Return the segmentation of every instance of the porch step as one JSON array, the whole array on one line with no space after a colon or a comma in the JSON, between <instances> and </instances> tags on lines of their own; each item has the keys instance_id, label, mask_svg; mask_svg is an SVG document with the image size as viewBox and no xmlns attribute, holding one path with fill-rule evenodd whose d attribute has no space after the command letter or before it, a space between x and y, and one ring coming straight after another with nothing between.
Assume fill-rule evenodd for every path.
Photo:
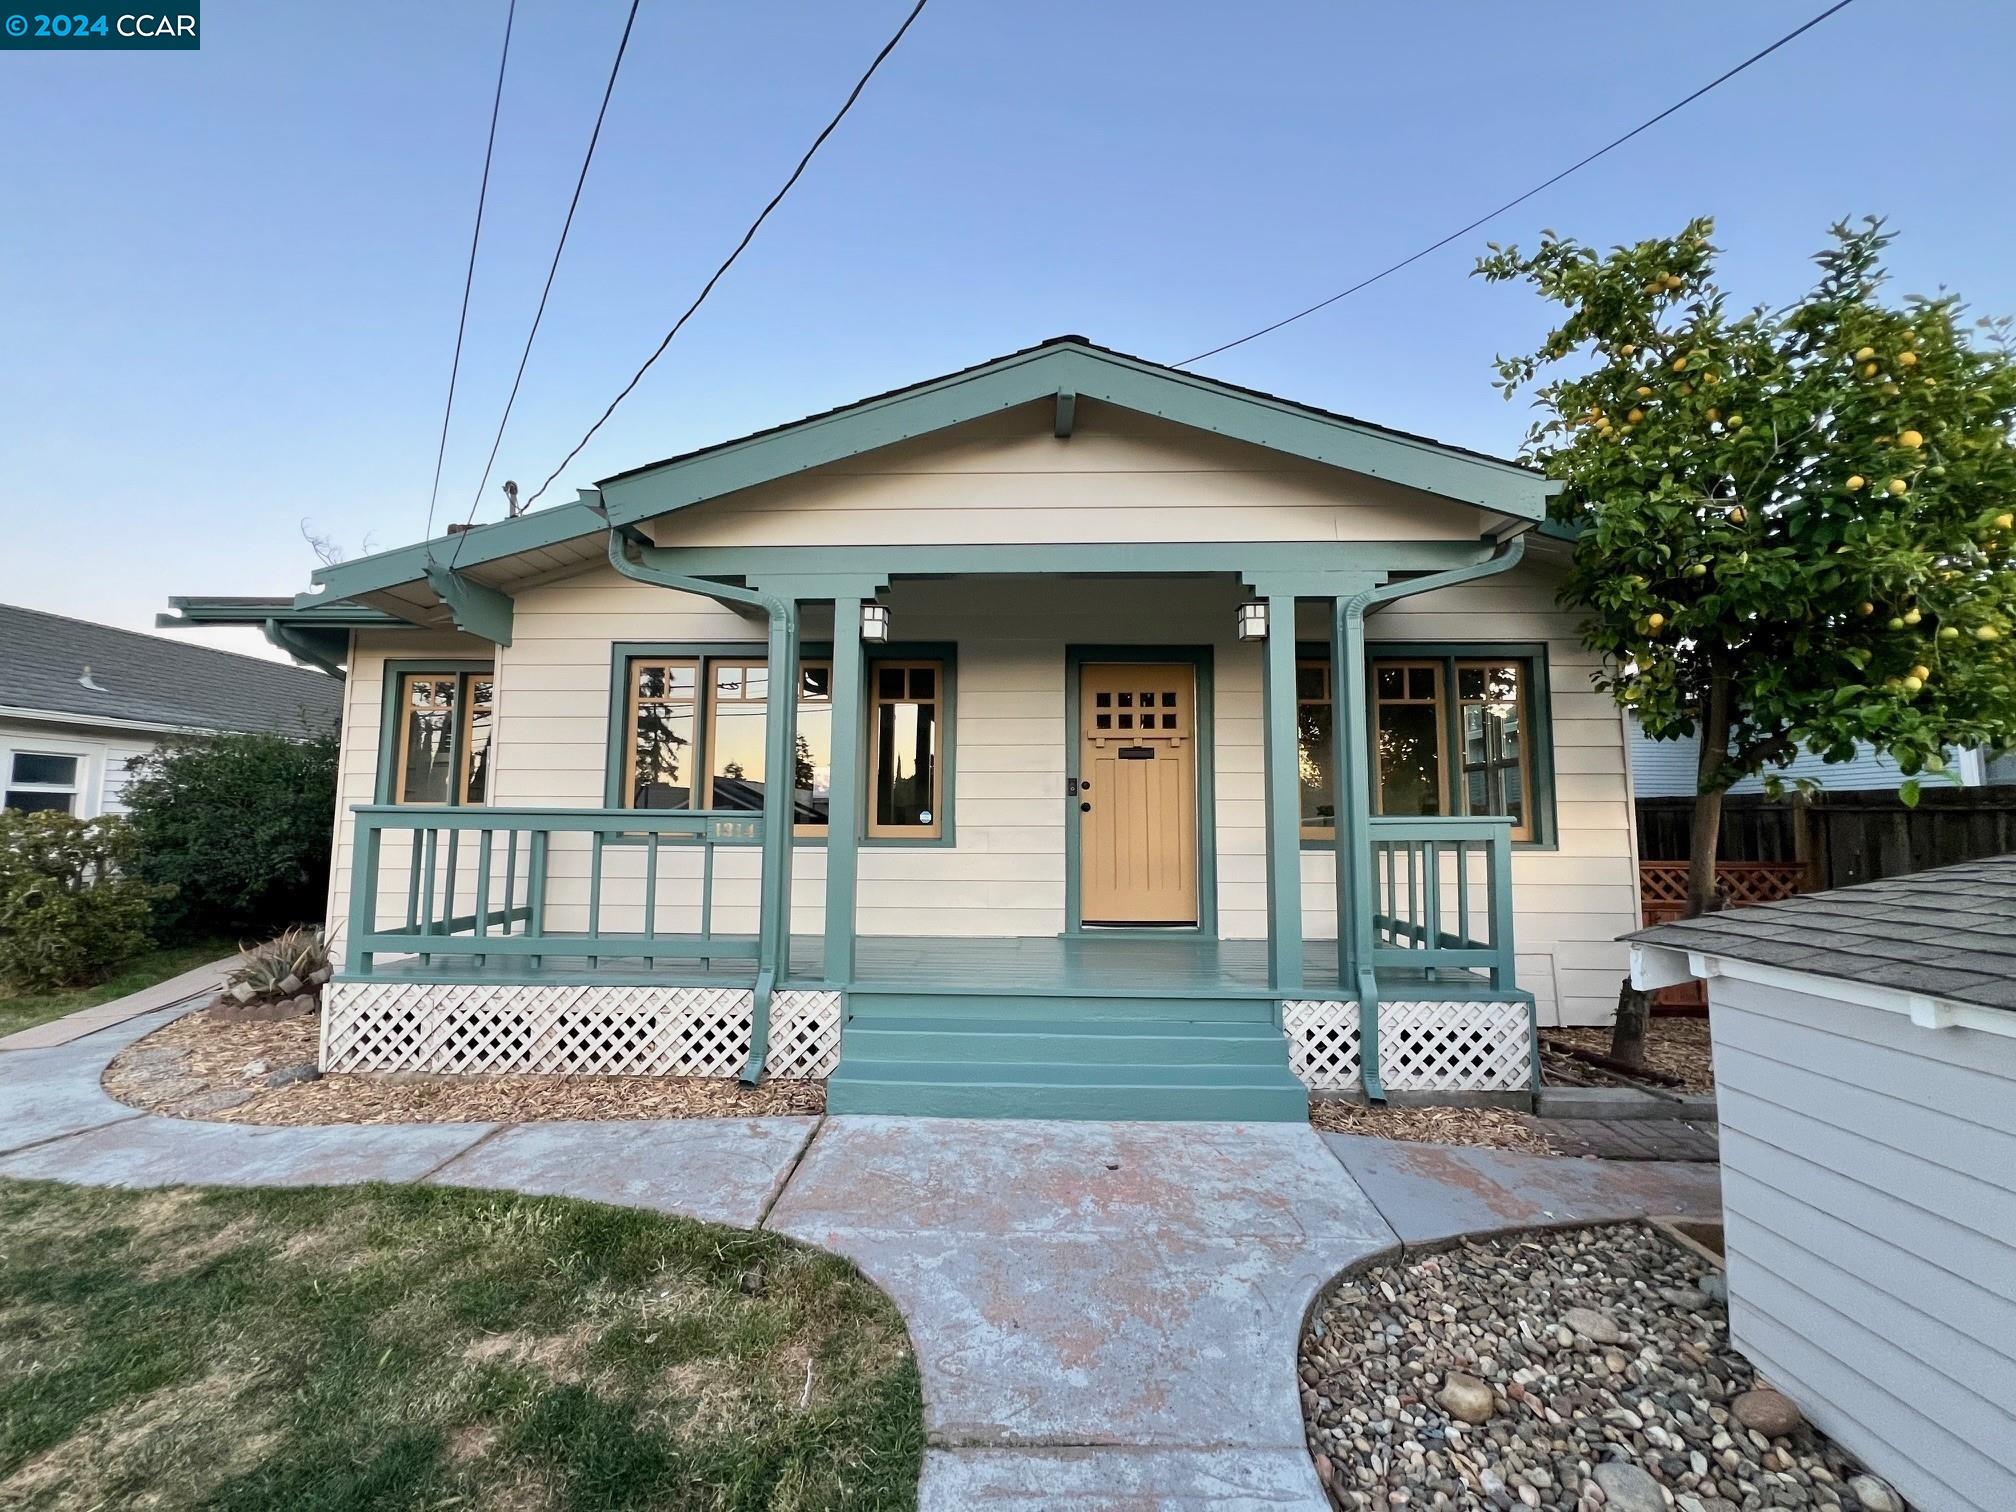
<instances>
[{"instance_id":1,"label":"porch step","mask_svg":"<svg viewBox=\"0 0 2016 1512\"><path fill-rule=\"evenodd\" d=\"M919 1116L1155 1120L1305 1121L1307 1091L1288 1069L1285 1040L1272 1024L1171 1022L1137 1019L983 1018L854 1014L844 1030L841 1064L827 1081L827 1111Z\"/></svg>"},{"instance_id":2,"label":"porch step","mask_svg":"<svg viewBox=\"0 0 2016 1512\"><path fill-rule=\"evenodd\" d=\"M967 1022L998 1021L1016 1026L1033 1021L1116 1020L1275 1026L1275 1000L1268 995L1189 997L1149 993L1137 988L1109 992L1032 993L1026 988L908 988L875 986L850 988L847 998L851 1018L926 1017Z\"/></svg>"}]
</instances>

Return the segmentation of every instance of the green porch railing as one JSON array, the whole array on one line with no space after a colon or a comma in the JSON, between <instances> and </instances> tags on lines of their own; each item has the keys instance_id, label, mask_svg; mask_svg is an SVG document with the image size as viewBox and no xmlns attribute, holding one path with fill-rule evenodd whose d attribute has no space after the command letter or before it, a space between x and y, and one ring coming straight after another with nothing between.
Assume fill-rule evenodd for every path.
<instances>
[{"instance_id":1,"label":"green porch railing","mask_svg":"<svg viewBox=\"0 0 2016 1512\"><path fill-rule=\"evenodd\" d=\"M1493 989L1510 990L1516 986L1511 873L1511 819L1503 817L1376 817L1370 820L1372 860L1371 896L1374 922L1373 966L1379 970L1419 970L1430 981L1470 978L1488 982Z\"/></svg>"},{"instance_id":2,"label":"green porch railing","mask_svg":"<svg viewBox=\"0 0 2016 1512\"><path fill-rule=\"evenodd\" d=\"M544 956L646 959L753 959L759 951L753 928L735 935L715 933L716 851L761 846L762 817L748 812L367 805L355 808L346 977L369 976L377 954L416 956L423 967L438 953L472 958L478 968L494 957L537 971ZM667 901L665 884L689 897Z\"/></svg>"}]
</instances>

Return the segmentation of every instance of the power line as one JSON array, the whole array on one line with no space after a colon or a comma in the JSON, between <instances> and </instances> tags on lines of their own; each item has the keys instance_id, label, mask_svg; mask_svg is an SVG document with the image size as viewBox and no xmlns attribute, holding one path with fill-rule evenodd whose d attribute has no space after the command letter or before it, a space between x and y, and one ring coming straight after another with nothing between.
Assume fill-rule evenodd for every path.
<instances>
[{"instance_id":1,"label":"power line","mask_svg":"<svg viewBox=\"0 0 2016 1512\"><path fill-rule=\"evenodd\" d=\"M573 192L517 368L465 525L474 519L503 439L541 323L589 172L641 1L632 0ZM462 539L458 537L449 565L452 570L462 550Z\"/></svg>"},{"instance_id":2,"label":"power line","mask_svg":"<svg viewBox=\"0 0 2016 1512\"><path fill-rule=\"evenodd\" d=\"M1848 6L1853 0L1841 0L1674 104L1561 171L1455 231L1332 296L1241 337L1171 365L1182 368L1260 338L1326 308L1378 282L1473 231L1599 159L1720 86Z\"/></svg>"},{"instance_id":3,"label":"power line","mask_svg":"<svg viewBox=\"0 0 2016 1512\"><path fill-rule=\"evenodd\" d=\"M501 107L501 97L515 16L515 0L510 0L491 113L475 223L472 232L450 379L442 424L424 539L431 539L433 519L437 503L446 444L459 372L459 362L462 352L476 260L487 199L487 187L494 155L495 136Z\"/></svg>"},{"instance_id":4,"label":"power line","mask_svg":"<svg viewBox=\"0 0 2016 1512\"><path fill-rule=\"evenodd\" d=\"M577 456L635 388L750 243L761 226L797 182L817 152L848 113L884 61L892 53L929 1L916 0L916 4L860 77L835 115L818 134L780 189L773 196L658 345L572 449L525 503L528 509Z\"/></svg>"}]
</instances>

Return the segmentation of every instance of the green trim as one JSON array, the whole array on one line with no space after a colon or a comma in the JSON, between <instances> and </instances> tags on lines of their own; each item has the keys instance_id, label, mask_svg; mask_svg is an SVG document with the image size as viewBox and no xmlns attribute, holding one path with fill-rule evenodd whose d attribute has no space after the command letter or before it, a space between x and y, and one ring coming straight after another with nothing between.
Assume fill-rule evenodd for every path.
<instances>
[{"instance_id":1,"label":"green trim","mask_svg":"<svg viewBox=\"0 0 2016 1512\"><path fill-rule=\"evenodd\" d=\"M1554 485L1531 469L1371 426L1067 339L705 450L603 479L599 488L611 524L629 524L938 431L1065 392L1529 520L1543 519Z\"/></svg>"},{"instance_id":2,"label":"green trim","mask_svg":"<svg viewBox=\"0 0 2016 1512\"><path fill-rule=\"evenodd\" d=\"M498 590L475 581L463 573L431 563L426 570L426 581L449 610L456 629L507 648L511 644L514 614L513 599Z\"/></svg>"},{"instance_id":3,"label":"green trim","mask_svg":"<svg viewBox=\"0 0 2016 1512\"><path fill-rule=\"evenodd\" d=\"M408 675L456 675L458 679L486 675L495 677L495 662L449 659L388 661L384 663L379 747L373 803L382 806L394 804L396 752L404 712L398 703L401 681ZM450 752L453 791L459 793L464 734L461 703L462 691L458 680L456 717ZM432 810L464 808L457 797L444 804L412 804L399 807Z\"/></svg>"},{"instance_id":4,"label":"green trim","mask_svg":"<svg viewBox=\"0 0 2016 1512\"><path fill-rule=\"evenodd\" d=\"M157 613L156 627L175 628L248 625L259 628L272 621L306 629L414 629L410 623L377 609L350 603L322 603L301 607L294 598L205 598L193 596L171 596L168 601L175 613Z\"/></svg>"},{"instance_id":5,"label":"green trim","mask_svg":"<svg viewBox=\"0 0 2016 1512\"><path fill-rule=\"evenodd\" d=\"M1196 671L1198 887L1199 917L1197 927L1124 931L1135 937L1190 939L1217 937L1218 913L1216 857L1214 651L1209 645L1071 645L1065 648L1066 773L1076 772L1080 758L1080 691L1082 667L1087 662L1147 663L1178 662L1190 664ZM1063 794L1065 821L1066 934L1105 937L1124 932L1101 927L1085 928L1081 918L1079 798Z\"/></svg>"},{"instance_id":6,"label":"green trim","mask_svg":"<svg viewBox=\"0 0 2016 1512\"><path fill-rule=\"evenodd\" d=\"M856 769L860 774L856 829L856 847L874 849L953 848L956 844L955 807L958 661L956 641L862 644L863 680L877 662L892 660L937 660L945 667L940 699L940 834L915 838L867 835L866 719L873 702L864 696L856 734L863 743ZM626 667L635 657L688 657L703 663L694 742L695 797L707 771L706 750L711 679L705 678L705 662L715 658L768 658L768 641L612 641L607 719L604 805L622 809L628 688ZM832 659L835 649L830 641L807 641L800 644L799 661ZM828 845L828 835L794 836L794 849L815 850ZM836 747L840 735L839 708L836 698L834 724ZM612 839L611 844L635 843Z\"/></svg>"},{"instance_id":7,"label":"green trim","mask_svg":"<svg viewBox=\"0 0 2016 1512\"><path fill-rule=\"evenodd\" d=\"M359 594L425 579L429 565L445 566L451 560L459 572L524 552L588 536L601 536L609 526L592 502L593 495L585 490L577 502L482 525L472 529L318 569L310 575L318 591L295 598L295 608L310 611Z\"/></svg>"},{"instance_id":8,"label":"green trim","mask_svg":"<svg viewBox=\"0 0 2016 1512\"><path fill-rule=\"evenodd\" d=\"M1284 996L1299 996L1304 972L1300 839L1300 773L1298 727L1298 647L1293 638L1297 599L1288 594L1266 598L1269 627L1279 625L1290 633L1269 635L1263 646L1263 772L1266 849L1265 854L1270 986Z\"/></svg>"},{"instance_id":9,"label":"green trim","mask_svg":"<svg viewBox=\"0 0 2016 1512\"><path fill-rule=\"evenodd\" d=\"M1368 641L1366 645L1367 669L1389 660L1440 661L1448 695L1444 700L1446 748L1457 756L1445 764L1445 799L1450 815L1464 818L1461 768L1459 716L1454 688L1455 662L1468 660L1501 659L1523 662L1528 670L1527 790L1533 819L1533 838L1510 842L1516 851L1558 850L1559 842L1548 647L1545 642L1433 641ZM1329 648L1317 642L1297 642L1297 659L1329 663ZM1305 852L1333 851L1335 839L1303 836L1299 844ZM1366 754L1369 761L1371 732L1368 721ZM1333 703L1338 692L1333 676Z\"/></svg>"},{"instance_id":10,"label":"green trim","mask_svg":"<svg viewBox=\"0 0 2016 1512\"><path fill-rule=\"evenodd\" d=\"M832 747L829 771L829 822L827 826L822 971L827 983L845 985L854 978L857 911L858 857L866 800L864 693L867 670L860 633L862 598L842 595L833 602L834 641L830 649L829 689L832 731Z\"/></svg>"},{"instance_id":11,"label":"green trim","mask_svg":"<svg viewBox=\"0 0 2016 1512\"><path fill-rule=\"evenodd\" d=\"M1338 591L1332 574L1346 573L1359 583L1393 572L1435 572L1472 566L1490 559L1494 544L1486 540L1322 541L939 544L872 546L774 546L660 547L640 549L641 565L651 570L704 579L788 577L829 584L844 579L846 591L866 591L898 577L1148 575L1239 576L1249 581L1288 573L1298 577L1293 591L1310 596ZM695 591L716 592L711 581ZM1318 587L1303 587L1301 578L1318 582Z\"/></svg>"}]
</instances>

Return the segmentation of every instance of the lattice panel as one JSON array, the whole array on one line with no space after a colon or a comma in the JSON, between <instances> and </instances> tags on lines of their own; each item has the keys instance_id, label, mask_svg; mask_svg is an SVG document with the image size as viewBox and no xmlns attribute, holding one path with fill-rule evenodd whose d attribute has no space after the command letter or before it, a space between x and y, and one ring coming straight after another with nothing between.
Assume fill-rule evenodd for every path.
<instances>
[{"instance_id":1,"label":"lattice panel","mask_svg":"<svg viewBox=\"0 0 2016 1512\"><path fill-rule=\"evenodd\" d=\"M779 990L773 994L768 1046L765 1062L766 1075L787 1078L818 1079L828 1076L840 1061L843 1016L841 992L821 990Z\"/></svg>"},{"instance_id":2,"label":"lattice panel","mask_svg":"<svg viewBox=\"0 0 2016 1512\"><path fill-rule=\"evenodd\" d=\"M1291 1071L1312 1090L1356 1089L1361 1074L1359 1013L1356 1001L1322 1000L1287 1000L1282 1003L1282 1025L1288 1039Z\"/></svg>"},{"instance_id":3,"label":"lattice panel","mask_svg":"<svg viewBox=\"0 0 2016 1512\"><path fill-rule=\"evenodd\" d=\"M1381 1082L1390 1091L1524 1091L1531 1086L1531 1035L1529 1009L1524 1003L1449 1001L1383 1003L1380 1007L1379 1059Z\"/></svg>"},{"instance_id":4,"label":"lattice panel","mask_svg":"<svg viewBox=\"0 0 2016 1512\"><path fill-rule=\"evenodd\" d=\"M325 992L320 1065L325 1072L414 1071L455 1074L691 1075L738 1076L749 1054L752 994L748 989L685 986L463 985L364 982L332 984ZM783 1077L824 1076L837 1061L841 1014L838 993L777 993L766 1072Z\"/></svg>"}]
</instances>

